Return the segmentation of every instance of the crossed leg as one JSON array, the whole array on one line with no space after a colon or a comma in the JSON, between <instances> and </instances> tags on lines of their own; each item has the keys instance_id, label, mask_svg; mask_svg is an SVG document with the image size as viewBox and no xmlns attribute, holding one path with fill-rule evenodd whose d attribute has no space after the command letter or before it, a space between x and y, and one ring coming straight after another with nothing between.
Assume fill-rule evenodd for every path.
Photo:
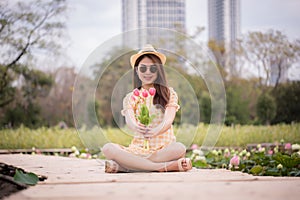
<instances>
[{"instance_id":1,"label":"crossed leg","mask_svg":"<svg viewBox=\"0 0 300 200\"><path fill-rule=\"evenodd\" d=\"M119 171L178 171L178 165L177 160L184 157L186 149L182 143L175 142L160 150L153 154L148 158L144 158L133 154L126 151L122 149L119 145L111 143L106 144L102 149L102 151L106 158L116 161L119 165ZM183 169L188 166L183 160L182 165Z\"/></svg>"}]
</instances>

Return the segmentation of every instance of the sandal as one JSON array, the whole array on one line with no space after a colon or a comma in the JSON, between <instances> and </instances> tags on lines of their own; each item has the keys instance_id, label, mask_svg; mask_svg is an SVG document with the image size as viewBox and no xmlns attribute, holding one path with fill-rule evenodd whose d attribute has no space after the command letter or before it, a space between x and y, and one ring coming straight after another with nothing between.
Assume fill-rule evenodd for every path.
<instances>
[{"instance_id":1,"label":"sandal","mask_svg":"<svg viewBox=\"0 0 300 200\"><path fill-rule=\"evenodd\" d=\"M107 160L106 162L105 160L105 173L117 173L119 168L119 166L115 161L111 160Z\"/></svg>"},{"instance_id":2,"label":"sandal","mask_svg":"<svg viewBox=\"0 0 300 200\"><path fill-rule=\"evenodd\" d=\"M178 159L177 164L178 162L178 168L180 172L182 172L187 171L192 169L192 164L191 159L187 158L180 158L182 159ZM186 163L186 167L183 167L183 163Z\"/></svg>"}]
</instances>

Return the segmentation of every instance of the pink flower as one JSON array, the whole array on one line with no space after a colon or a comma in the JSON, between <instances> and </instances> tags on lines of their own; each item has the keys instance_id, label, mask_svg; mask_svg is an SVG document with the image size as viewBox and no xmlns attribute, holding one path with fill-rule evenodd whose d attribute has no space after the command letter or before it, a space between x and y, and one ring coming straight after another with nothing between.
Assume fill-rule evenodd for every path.
<instances>
[{"instance_id":1,"label":"pink flower","mask_svg":"<svg viewBox=\"0 0 300 200\"><path fill-rule=\"evenodd\" d=\"M197 144L193 144L191 147L192 150L198 149L198 145Z\"/></svg>"},{"instance_id":2,"label":"pink flower","mask_svg":"<svg viewBox=\"0 0 300 200\"><path fill-rule=\"evenodd\" d=\"M240 162L239 156L235 155L231 158L230 163L232 166L238 166Z\"/></svg>"},{"instance_id":3,"label":"pink flower","mask_svg":"<svg viewBox=\"0 0 300 200\"><path fill-rule=\"evenodd\" d=\"M131 96L131 98L134 102L136 100L134 96Z\"/></svg>"},{"instance_id":4,"label":"pink flower","mask_svg":"<svg viewBox=\"0 0 300 200\"><path fill-rule=\"evenodd\" d=\"M142 96L145 98L149 97L148 96L148 94L147 90L145 90L142 92Z\"/></svg>"},{"instance_id":5,"label":"pink flower","mask_svg":"<svg viewBox=\"0 0 300 200\"><path fill-rule=\"evenodd\" d=\"M269 150L268 153L269 155L273 155L273 150Z\"/></svg>"},{"instance_id":6,"label":"pink flower","mask_svg":"<svg viewBox=\"0 0 300 200\"><path fill-rule=\"evenodd\" d=\"M284 148L287 150L291 149L291 144L290 143L286 143Z\"/></svg>"},{"instance_id":7,"label":"pink flower","mask_svg":"<svg viewBox=\"0 0 300 200\"><path fill-rule=\"evenodd\" d=\"M226 158L230 157L230 152L229 151L224 153L224 157Z\"/></svg>"},{"instance_id":8,"label":"pink flower","mask_svg":"<svg viewBox=\"0 0 300 200\"><path fill-rule=\"evenodd\" d=\"M150 88L149 90L149 94L152 96L154 96L156 92L156 89L154 88Z\"/></svg>"},{"instance_id":9,"label":"pink flower","mask_svg":"<svg viewBox=\"0 0 300 200\"><path fill-rule=\"evenodd\" d=\"M137 88L133 90L133 93L135 96L139 96L140 94L139 90Z\"/></svg>"}]
</instances>

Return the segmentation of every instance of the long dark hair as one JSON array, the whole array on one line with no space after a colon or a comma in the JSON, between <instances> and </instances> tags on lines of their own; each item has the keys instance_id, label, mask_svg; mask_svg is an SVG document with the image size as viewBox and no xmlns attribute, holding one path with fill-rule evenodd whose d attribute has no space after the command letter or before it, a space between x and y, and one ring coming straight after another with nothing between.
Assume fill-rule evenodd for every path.
<instances>
[{"instance_id":1,"label":"long dark hair","mask_svg":"<svg viewBox=\"0 0 300 200\"><path fill-rule=\"evenodd\" d=\"M169 101L170 96L170 92L168 87L164 70L161 61L156 55L150 54L145 54L141 56L136 60L136 61L133 74L133 84L134 88L136 88L141 89L142 85L142 83L138 76L137 72L137 68L141 60L146 57L150 59L157 67L157 78L154 82L154 86L156 90L156 93L153 100L154 105L157 104L161 105L164 109Z\"/></svg>"}]
</instances>

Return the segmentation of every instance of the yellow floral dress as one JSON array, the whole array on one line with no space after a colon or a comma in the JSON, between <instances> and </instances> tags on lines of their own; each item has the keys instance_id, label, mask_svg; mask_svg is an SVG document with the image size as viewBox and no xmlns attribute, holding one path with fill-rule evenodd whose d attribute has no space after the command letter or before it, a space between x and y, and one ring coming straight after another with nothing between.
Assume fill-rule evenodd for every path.
<instances>
[{"instance_id":1,"label":"yellow floral dress","mask_svg":"<svg viewBox=\"0 0 300 200\"><path fill-rule=\"evenodd\" d=\"M155 152L163 148L169 144L176 141L173 130L172 125L167 131L163 133L149 139L149 149L144 148L144 144L145 140L141 135L136 134L128 147L121 147L125 150L139 156L148 157ZM159 108L159 105L152 105L152 97L149 95L146 99L146 104L149 109L150 116L153 115L155 116L150 125L154 127L158 125L163 121L164 115L163 110ZM139 114L139 105L137 105L132 92L127 94L123 101L123 109L121 112L124 117L125 111L129 109L133 109L137 121L137 117ZM170 87L170 99L166 107L171 106L176 107L176 112L181 108L178 104L178 98L177 94L174 89ZM145 89L141 89L140 92L141 92Z\"/></svg>"}]
</instances>

